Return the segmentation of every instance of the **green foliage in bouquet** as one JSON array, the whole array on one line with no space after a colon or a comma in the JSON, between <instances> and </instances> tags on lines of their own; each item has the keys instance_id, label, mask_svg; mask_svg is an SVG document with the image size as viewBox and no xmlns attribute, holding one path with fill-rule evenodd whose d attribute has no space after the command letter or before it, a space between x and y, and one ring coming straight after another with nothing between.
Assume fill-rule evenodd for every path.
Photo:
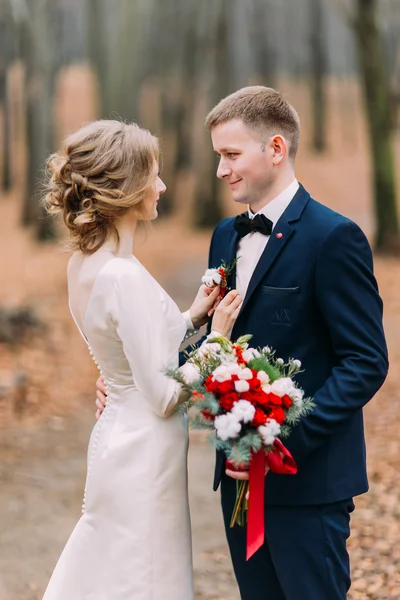
<instances>
[{"instance_id":1,"label":"green foliage in bouquet","mask_svg":"<svg viewBox=\"0 0 400 600\"><path fill-rule=\"evenodd\" d=\"M267 373L270 379L271 383L278 379L282 376L279 368L272 364L268 363L266 359L262 357L258 358L255 358L248 362L248 367L257 371L263 371Z\"/></svg>"}]
</instances>

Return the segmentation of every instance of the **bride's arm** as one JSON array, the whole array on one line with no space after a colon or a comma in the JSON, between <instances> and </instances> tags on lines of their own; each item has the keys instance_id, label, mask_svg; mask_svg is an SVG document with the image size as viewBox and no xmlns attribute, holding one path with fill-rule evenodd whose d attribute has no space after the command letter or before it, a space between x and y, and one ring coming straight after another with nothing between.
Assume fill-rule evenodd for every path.
<instances>
[{"instance_id":1,"label":"bride's arm","mask_svg":"<svg viewBox=\"0 0 400 600\"><path fill-rule=\"evenodd\" d=\"M205 285L201 285L191 306L190 309L182 313L186 326L186 334L183 341L186 340L199 332L199 328L207 322L215 310L219 302L220 288L217 286L213 288L209 288Z\"/></svg>"},{"instance_id":2,"label":"bride's arm","mask_svg":"<svg viewBox=\"0 0 400 600\"><path fill-rule=\"evenodd\" d=\"M170 363L171 353L166 325L160 298L150 279L140 266L134 268L130 265L117 275L114 281L114 291L112 303L111 316L122 344L124 353L130 367L135 385L154 411L160 416L165 417L170 415L174 410L178 402L184 401L180 385L165 375L165 370L174 365Z\"/></svg>"},{"instance_id":3,"label":"bride's arm","mask_svg":"<svg viewBox=\"0 0 400 600\"><path fill-rule=\"evenodd\" d=\"M148 399L156 402L156 412L162 416L168 416L173 412L177 404L183 403L188 399L188 395L179 384L167 378L163 372L166 366L163 362L159 351L163 344L163 336L164 328L160 307L151 308L152 292L142 285L125 276L120 279L116 291L116 304L119 308L114 318L132 371L133 377L144 395L148 394ZM214 335L220 335L229 337L241 306L242 299L234 289L222 301L216 311L211 324ZM96 419L100 416L106 403L106 393L102 379L98 378L96 385ZM152 313L154 318L148 319ZM150 358L147 363L146 357Z\"/></svg>"},{"instance_id":4,"label":"bride's arm","mask_svg":"<svg viewBox=\"0 0 400 600\"><path fill-rule=\"evenodd\" d=\"M190 315L190 309L182 313L182 315L185 321L186 327L186 333L183 339L183 341L185 341L199 332L199 329L194 326Z\"/></svg>"}]
</instances>

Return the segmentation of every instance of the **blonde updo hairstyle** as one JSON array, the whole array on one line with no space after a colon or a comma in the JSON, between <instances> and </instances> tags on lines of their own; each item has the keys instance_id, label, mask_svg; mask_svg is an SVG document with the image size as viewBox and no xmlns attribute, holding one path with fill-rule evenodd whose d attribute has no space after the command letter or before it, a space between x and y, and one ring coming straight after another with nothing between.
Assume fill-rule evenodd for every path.
<instances>
[{"instance_id":1,"label":"blonde updo hairstyle","mask_svg":"<svg viewBox=\"0 0 400 600\"><path fill-rule=\"evenodd\" d=\"M50 213L61 213L71 235L70 248L90 255L98 250L111 235L119 242L115 221L136 206L138 219L143 217L141 204L148 192L154 170L154 161L159 161L159 144L157 139L148 131L134 123L130 124L113 120L102 120L89 123L67 138L61 150L50 157L47 162L48 188L44 200L45 206Z\"/></svg>"}]
</instances>

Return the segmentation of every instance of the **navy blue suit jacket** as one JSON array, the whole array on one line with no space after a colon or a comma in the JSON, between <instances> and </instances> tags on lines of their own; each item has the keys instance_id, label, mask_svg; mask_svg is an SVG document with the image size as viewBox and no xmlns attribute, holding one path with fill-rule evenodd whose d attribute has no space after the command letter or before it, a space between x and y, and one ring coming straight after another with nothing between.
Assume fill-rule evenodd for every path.
<instances>
[{"instance_id":1,"label":"navy blue suit jacket","mask_svg":"<svg viewBox=\"0 0 400 600\"><path fill-rule=\"evenodd\" d=\"M307 395L315 398L316 409L295 428L285 443L298 464L298 474L294 476L279 475L269 472L266 478L266 504L303 505L335 502L363 493L368 490L362 408L374 395L384 382L388 367L387 351L382 323L382 303L373 273L372 253L366 237L356 224L312 199L307 191L301 186L278 222L251 278L243 304L232 333L232 340L244 334L252 334L251 347L271 345L282 358L294 357L301 360L304 370L296 379ZM238 238L233 226L235 218L228 218L219 223L213 234L210 248L209 267L217 267L223 260L230 263L236 255ZM218 452L213 489L218 488L224 468L224 455ZM232 273L231 287L235 287L235 273Z\"/></svg>"}]
</instances>

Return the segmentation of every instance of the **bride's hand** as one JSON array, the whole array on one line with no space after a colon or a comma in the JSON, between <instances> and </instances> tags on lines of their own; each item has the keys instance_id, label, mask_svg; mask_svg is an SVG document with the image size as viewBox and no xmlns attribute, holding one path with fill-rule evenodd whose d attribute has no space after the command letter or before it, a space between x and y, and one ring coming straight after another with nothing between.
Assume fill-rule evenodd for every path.
<instances>
[{"instance_id":1,"label":"bride's hand","mask_svg":"<svg viewBox=\"0 0 400 600\"><path fill-rule=\"evenodd\" d=\"M190 318L196 330L207 322L209 317L213 313L215 308L218 303L220 292L219 285L214 288L210 288L204 285L201 285L195 298L190 308Z\"/></svg>"},{"instance_id":2,"label":"bride's hand","mask_svg":"<svg viewBox=\"0 0 400 600\"><path fill-rule=\"evenodd\" d=\"M234 325L242 305L242 299L237 290L231 290L220 302L215 310L211 328L212 330L218 332L229 339Z\"/></svg>"}]
</instances>

